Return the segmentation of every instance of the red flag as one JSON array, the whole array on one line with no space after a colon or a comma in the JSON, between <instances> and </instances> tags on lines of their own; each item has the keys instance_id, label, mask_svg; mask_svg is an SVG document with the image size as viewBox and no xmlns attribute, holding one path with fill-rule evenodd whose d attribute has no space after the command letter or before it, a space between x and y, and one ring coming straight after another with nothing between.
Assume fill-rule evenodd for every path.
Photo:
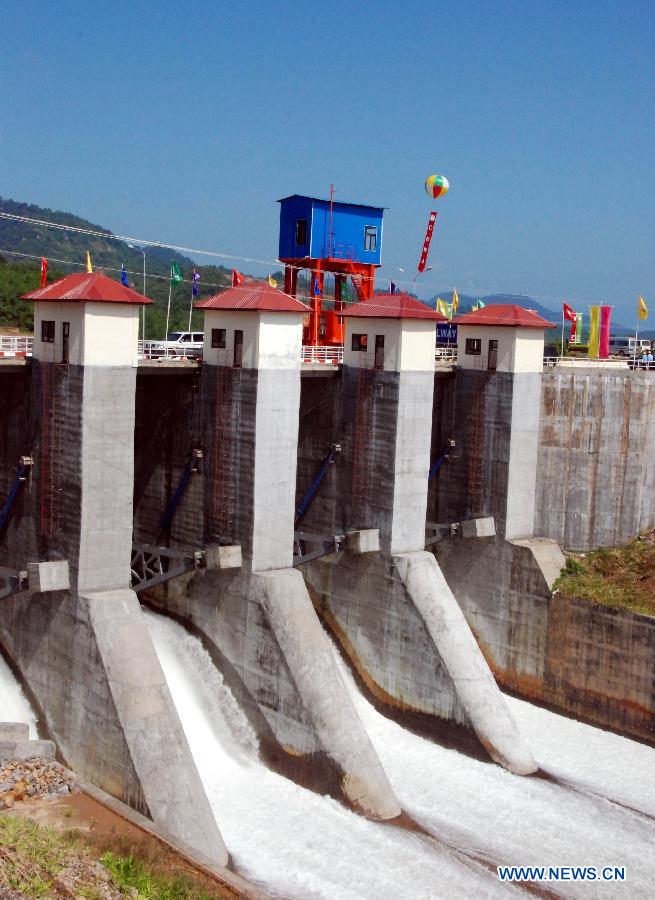
<instances>
[{"instance_id":1,"label":"red flag","mask_svg":"<svg viewBox=\"0 0 655 900\"><path fill-rule=\"evenodd\" d=\"M575 314L572 322L569 340L570 343L577 343L577 332L578 318Z\"/></svg>"},{"instance_id":2,"label":"red flag","mask_svg":"<svg viewBox=\"0 0 655 900\"><path fill-rule=\"evenodd\" d=\"M41 260L41 281L40 286L41 288L45 287L47 278L48 261L43 257Z\"/></svg>"},{"instance_id":3,"label":"red flag","mask_svg":"<svg viewBox=\"0 0 655 900\"><path fill-rule=\"evenodd\" d=\"M575 323L575 313L573 309L565 302L563 302L563 312L564 318L570 321Z\"/></svg>"},{"instance_id":4,"label":"red flag","mask_svg":"<svg viewBox=\"0 0 655 900\"><path fill-rule=\"evenodd\" d=\"M243 282L243 275L233 268L232 271L232 287L240 286Z\"/></svg>"}]
</instances>

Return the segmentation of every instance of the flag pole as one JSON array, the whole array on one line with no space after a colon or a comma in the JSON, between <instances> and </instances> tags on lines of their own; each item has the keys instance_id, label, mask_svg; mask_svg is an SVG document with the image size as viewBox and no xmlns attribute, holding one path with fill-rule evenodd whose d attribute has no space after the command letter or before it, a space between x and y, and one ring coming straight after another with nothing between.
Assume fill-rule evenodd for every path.
<instances>
[{"instance_id":1,"label":"flag pole","mask_svg":"<svg viewBox=\"0 0 655 900\"><path fill-rule=\"evenodd\" d=\"M191 332L191 325L193 305L195 281L192 277L191 298L189 312L188 328L188 332ZM195 275L195 269L194 272Z\"/></svg>"},{"instance_id":2,"label":"flag pole","mask_svg":"<svg viewBox=\"0 0 655 900\"><path fill-rule=\"evenodd\" d=\"M166 322L164 341L167 341L167 337L168 333L169 325L170 310L172 290L172 280L173 274L172 263L171 268L169 280L169 289L167 309Z\"/></svg>"},{"instance_id":3,"label":"flag pole","mask_svg":"<svg viewBox=\"0 0 655 900\"><path fill-rule=\"evenodd\" d=\"M561 340L561 356L563 359L564 353L564 302L562 305L562 317Z\"/></svg>"}]
</instances>

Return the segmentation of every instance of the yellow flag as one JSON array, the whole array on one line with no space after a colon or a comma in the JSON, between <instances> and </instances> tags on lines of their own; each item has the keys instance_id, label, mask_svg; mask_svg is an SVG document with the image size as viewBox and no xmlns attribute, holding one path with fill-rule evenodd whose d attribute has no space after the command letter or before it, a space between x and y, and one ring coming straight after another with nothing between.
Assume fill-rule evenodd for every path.
<instances>
[{"instance_id":1,"label":"yellow flag","mask_svg":"<svg viewBox=\"0 0 655 900\"><path fill-rule=\"evenodd\" d=\"M456 289L454 289L452 299L452 310L453 314L456 314L458 309L459 303L458 295Z\"/></svg>"},{"instance_id":2,"label":"yellow flag","mask_svg":"<svg viewBox=\"0 0 655 900\"><path fill-rule=\"evenodd\" d=\"M270 274L268 277L268 281L269 285L273 288L277 288L277 281Z\"/></svg>"},{"instance_id":3,"label":"yellow flag","mask_svg":"<svg viewBox=\"0 0 655 900\"><path fill-rule=\"evenodd\" d=\"M648 316L648 309L642 296L640 295L638 299L638 319L642 320L646 320Z\"/></svg>"},{"instance_id":4,"label":"yellow flag","mask_svg":"<svg viewBox=\"0 0 655 900\"><path fill-rule=\"evenodd\" d=\"M590 306L590 328L588 350L588 358L598 358L599 354L600 326L600 306Z\"/></svg>"},{"instance_id":5,"label":"yellow flag","mask_svg":"<svg viewBox=\"0 0 655 900\"><path fill-rule=\"evenodd\" d=\"M90 255L90 254L87 250L86 257L86 269L87 273L92 273L92 265Z\"/></svg>"},{"instance_id":6,"label":"yellow flag","mask_svg":"<svg viewBox=\"0 0 655 900\"><path fill-rule=\"evenodd\" d=\"M447 304L441 298L437 298L436 304L436 308L437 312L447 317Z\"/></svg>"}]
</instances>

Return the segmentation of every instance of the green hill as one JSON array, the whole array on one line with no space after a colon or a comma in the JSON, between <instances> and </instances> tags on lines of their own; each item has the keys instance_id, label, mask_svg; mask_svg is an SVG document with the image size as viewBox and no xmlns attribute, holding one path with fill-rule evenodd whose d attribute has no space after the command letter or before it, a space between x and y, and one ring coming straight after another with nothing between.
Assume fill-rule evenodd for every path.
<instances>
[{"instance_id":1,"label":"green hill","mask_svg":"<svg viewBox=\"0 0 655 900\"><path fill-rule=\"evenodd\" d=\"M0 327L14 326L29 332L32 327L32 305L19 299L21 294L37 288L40 283L40 256L49 260L48 282L74 271L84 271L87 250L91 256L93 267L118 280L122 263L128 272L129 284L143 293L143 254L123 241L111 238L108 229L71 214L0 198L0 211L102 233L96 236L83 234L0 218ZM187 256L158 245L144 247L146 255L146 295L155 301L155 306L146 310L146 337L160 339L164 334L169 285L170 262L173 258L178 264L186 281L172 286L170 330L187 330L191 297L191 280L194 267L200 276L200 299L228 287L231 282L231 270L222 266L200 266ZM194 329L202 328L202 313L194 312L192 323Z\"/></svg>"}]
</instances>

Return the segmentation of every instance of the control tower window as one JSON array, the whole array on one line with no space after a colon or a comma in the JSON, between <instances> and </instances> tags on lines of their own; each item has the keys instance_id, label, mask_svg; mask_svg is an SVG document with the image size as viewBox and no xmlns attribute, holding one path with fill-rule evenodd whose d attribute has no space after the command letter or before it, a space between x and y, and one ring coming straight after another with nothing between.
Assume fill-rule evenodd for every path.
<instances>
[{"instance_id":1,"label":"control tower window","mask_svg":"<svg viewBox=\"0 0 655 900\"><path fill-rule=\"evenodd\" d=\"M307 241L307 219L298 219L296 222L296 246L304 246Z\"/></svg>"},{"instance_id":2,"label":"control tower window","mask_svg":"<svg viewBox=\"0 0 655 900\"><path fill-rule=\"evenodd\" d=\"M377 226L366 225L365 227L364 244L364 250L368 252L376 252L377 248Z\"/></svg>"},{"instance_id":3,"label":"control tower window","mask_svg":"<svg viewBox=\"0 0 655 900\"><path fill-rule=\"evenodd\" d=\"M465 355L481 355L481 339L467 338L465 346Z\"/></svg>"},{"instance_id":4,"label":"control tower window","mask_svg":"<svg viewBox=\"0 0 655 900\"><path fill-rule=\"evenodd\" d=\"M55 321L50 321L42 320L41 341L49 343L54 343L55 339Z\"/></svg>"}]
</instances>

